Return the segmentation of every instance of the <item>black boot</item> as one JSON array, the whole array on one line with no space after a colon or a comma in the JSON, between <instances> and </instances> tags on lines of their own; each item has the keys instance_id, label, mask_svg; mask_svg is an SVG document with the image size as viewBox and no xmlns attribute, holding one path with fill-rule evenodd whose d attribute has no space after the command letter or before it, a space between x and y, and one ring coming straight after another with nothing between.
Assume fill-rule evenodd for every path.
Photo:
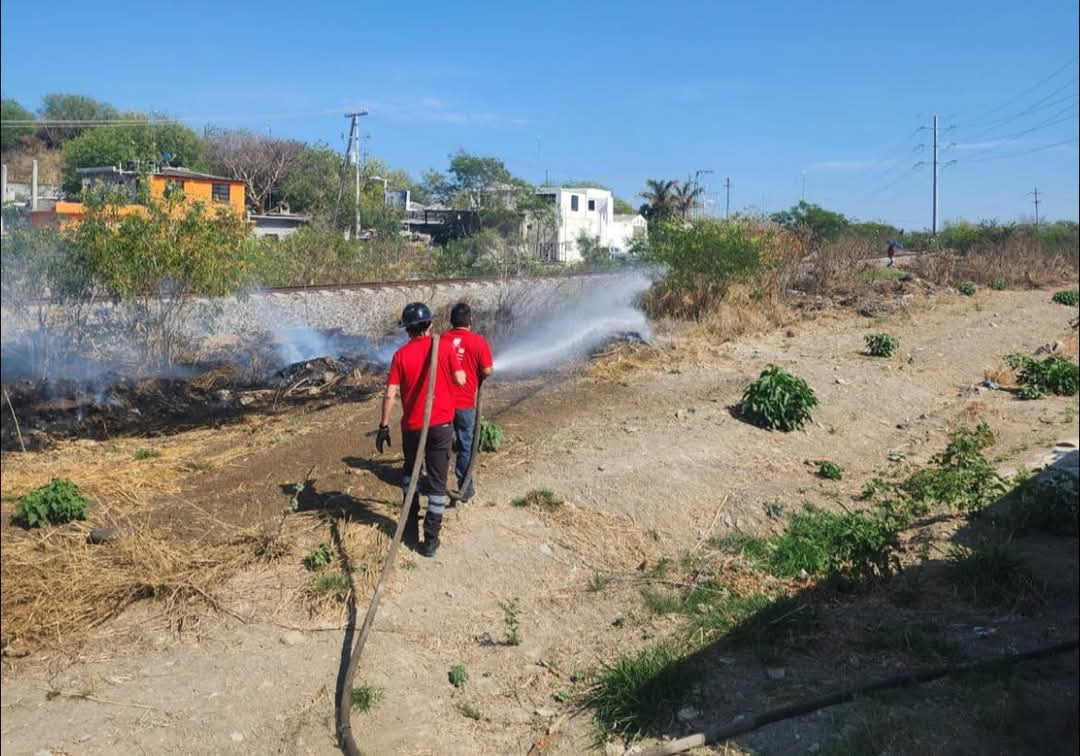
<instances>
[{"instance_id":1,"label":"black boot","mask_svg":"<svg viewBox=\"0 0 1080 756\"><path fill-rule=\"evenodd\" d=\"M439 534L441 530L443 515L433 513L429 511L425 514L424 523L424 541L421 547L420 552L423 556L430 557L434 556L440 545Z\"/></svg>"},{"instance_id":2,"label":"black boot","mask_svg":"<svg viewBox=\"0 0 1080 756\"><path fill-rule=\"evenodd\" d=\"M415 549L419 544L420 540L419 535L419 505L420 501L419 494L415 495L407 517L403 534L402 543L407 547Z\"/></svg>"}]
</instances>

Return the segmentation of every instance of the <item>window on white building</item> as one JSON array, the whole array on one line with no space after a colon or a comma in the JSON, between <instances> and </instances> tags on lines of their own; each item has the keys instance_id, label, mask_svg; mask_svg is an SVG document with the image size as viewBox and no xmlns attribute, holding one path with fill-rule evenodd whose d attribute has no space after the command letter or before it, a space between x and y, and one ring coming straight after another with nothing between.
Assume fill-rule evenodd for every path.
<instances>
[{"instance_id":1,"label":"window on white building","mask_svg":"<svg viewBox=\"0 0 1080 756\"><path fill-rule=\"evenodd\" d=\"M588 201L588 210L591 211L595 211L596 209L596 204L595 200L591 199L589 200Z\"/></svg>"},{"instance_id":2,"label":"window on white building","mask_svg":"<svg viewBox=\"0 0 1080 756\"><path fill-rule=\"evenodd\" d=\"M579 210L579 195L571 195L571 210L575 212Z\"/></svg>"}]
</instances>

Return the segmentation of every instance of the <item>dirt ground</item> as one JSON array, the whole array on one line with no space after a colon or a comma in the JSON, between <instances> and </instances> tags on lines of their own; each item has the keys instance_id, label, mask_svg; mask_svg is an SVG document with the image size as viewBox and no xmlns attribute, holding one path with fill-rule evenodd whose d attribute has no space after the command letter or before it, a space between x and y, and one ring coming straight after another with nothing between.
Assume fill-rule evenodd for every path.
<instances>
[{"instance_id":1,"label":"dirt ground","mask_svg":"<svg viewBox=\"0 0 1080 756\"><path fill-rule=\"evenodd\" d=\"M999 437L990 453L1003 471L1037 464L1057 442L1077 439L1077 400L1054 397L1028 402L980 386L985 371L999 367L1003 355L1068 337L1071 310L1051 303L1047 291L981 292L972 299L947 294L882 320L828 311L775 332L719 345L690 333L669 332L650 347L621 351L582 370L509 385L490 384L489 411L508 435L503 450L482 460L477 500L448 516L442 550L431 561L402 550L357 678L381 690L380 703L369 713L353 713L353 729L365 752L379 754L622 753L621 744L597 745L590 714L574 704L582 679L602 663L670 632L675 618L647 614L634 578L642 565L699 548L708 537L738 531L762 534L778 527L762 504L781 501L792 511L806 498L822 504L853 494L898 456L921 463L944 446L947 431L985 419ZM343 657L344 610L341 601L313 600L302 557L323 541L343 550L365 595L397 513L399 454L374 455L377 402L371 400L275 419L246 440L199 430L184 454L221 460L178 473L174 457L149 461L175 473L176 484L140 501L140 517L178 538L214 538L214 529L265 523L289 508L296 483L311 479L284 520L291 552L281 559L244 568L215 593L218 607L178 619L154 601L141 602L94 630L75 653L60 641L4 661L1 740L4 754L251 753L334 754L334 693ZM1007 732L991 742L959 743L968 731L943 720L914 734L892 720L989 710L1004 693L990 685L979 689L977 701L951 683L939 683L888 704L855 703L766 728L714 752L815 753L848 732L887 732L865 752L928 753L1032 752L1047 743L1016 746ZM806 697L825 683L854 682L897 671L908 659L839 651L826 640L782 661L783 677L749 654L709 657L693 721L672 724L671 736ZM1037 616L955 610L950 631L974 659L1077 636L1076 540L1026 544L1049 555L1058 601ZM812 424L800 433L768 433L738 420L731 412L745 384L771 362L806 378L821 401ZM1076 740L1076 653L1037 666L1039 684L1049 685L1065 724L1051 717L1045 729L1063 749ZM861 353L868 329L889 331L901 340L898 356L878 361ZM538 488L550 489L568 503L553 514L509 505L512 500ZM826 457L847 470L841 483L819 482L806 462ZM521 644L505 644L503 601L519 606ZM5 456L3 528L11 514L11 475L32 461ZM448 670L457 663L468 669L469 681L459 689L448 683ZM607 591L588 590L596 571L615 577ZM108 442L81 442L86 454L106 457ZM838 603L824 608L837 624L852 620ZM893 611L862 602L858 614ZM935 595L945 613L951 599Z\"/></svg>"}]
</instances>

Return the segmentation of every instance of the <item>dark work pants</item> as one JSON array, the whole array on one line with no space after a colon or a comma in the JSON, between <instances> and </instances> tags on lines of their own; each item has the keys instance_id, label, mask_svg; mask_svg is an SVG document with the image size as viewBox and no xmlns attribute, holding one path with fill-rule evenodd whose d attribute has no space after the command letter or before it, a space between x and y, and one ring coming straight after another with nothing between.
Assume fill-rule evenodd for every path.
<instances>
[{"instance_id":1,"label":"dark work pants","mask_svg":"<svg viewBox=\"0 0 1080 756\"><path fill-rule=\"evenodd\" d=\"M426 468L428 501L423 527L425 539L429 541L437 540L441 529L443 514L448 501L447 482L452 445L454 437L453 427L451 422L429 428L424 457L424 463ZM405 460L402 482L402 492L407 493L412 469L416 459L421 430L403 432L403 445ZM406 526L406 536L414 538L419 524L419 494L413 498Z\"/></svg>"}]
</instances>

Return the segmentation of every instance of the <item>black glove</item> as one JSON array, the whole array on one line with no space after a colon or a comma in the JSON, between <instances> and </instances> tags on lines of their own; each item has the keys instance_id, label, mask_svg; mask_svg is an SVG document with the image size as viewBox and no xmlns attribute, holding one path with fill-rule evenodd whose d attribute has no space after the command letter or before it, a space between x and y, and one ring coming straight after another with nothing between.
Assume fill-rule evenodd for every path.
<instances>
[{"instance_id":1,"label":"black glove","mask_svg":"<svg viewBox=\"0 0 1080 756\"><path fill-rule=\"evenodd\" d=\"M384 445L388 447L392 446L389 426L385 425L380 425L376 437L376 445L377 451L381 454L384 450Z\"/></svg>"}]
</instances>

